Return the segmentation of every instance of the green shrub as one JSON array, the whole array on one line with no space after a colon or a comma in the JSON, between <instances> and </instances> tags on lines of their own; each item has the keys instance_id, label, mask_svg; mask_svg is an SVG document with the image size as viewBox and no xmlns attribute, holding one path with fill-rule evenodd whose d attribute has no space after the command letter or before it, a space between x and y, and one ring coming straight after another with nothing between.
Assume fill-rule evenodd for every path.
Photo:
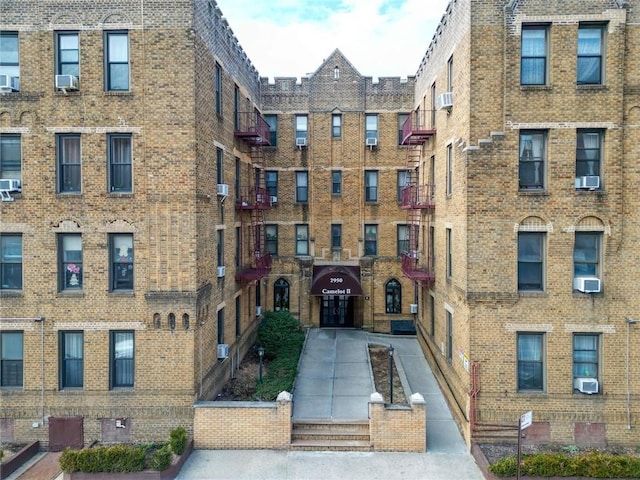
<instances>
[{"instance_id":1,"label":"green shrub","mask_svg":"<svg viewBox=\"0 0 640 480\"><path fill-rule=\"evenodd\" d=\"M503 477L515 476L517 473L517 458L514 456L501 459L495 463L490 465L488 469L490 472L498 476Z\"/></svg>"},{"instance_id":2,"label":"green shrub","mask_svg":"<svg viewBox=\"0 0 640 480\"><path fill-rule=\"evenodd\" d=\"M304 339L304 334L298 320L288 311L281 311L277 312L267 311L264 315L263 319L259 328L257 340L259 345L263 346L265 350L265 358L270 360L275 358L280 355L279 351L286 352L289 356L297 351L298 355Z\"/></svg>"},{"instance_id":3,"label":"green shrub","mask_svg":"<svg viewBox=\"0 0 640 480\"><path fill-rule=\"evenodd\" d=\"M180 455L184 452L187 442L187 434L185 428L181 427L177 427L170 432L170 448L175 454Z\"/></svg>"},{"instance_id":4,"label":"green shrub","mask_svg":"<svg viewBox=\"0 0 640 480\"><path fill-rule=\"evenodd\" d=\"M120 445L113 445L80 450L74 450L69 448L65 449L60 458L60 465L62 470L68 473L79 471L87 473L112 472L118 472L122 473L142 471L145 467L145 448L140 446Z\"/></svg>"},{"instance_id":5,"label":"green shrub","mask_svg":"<svg viewBox=\"0 0 640 480\"><path fill-rule=\"evenodd\" d=\"M168 444L156 450L155 450L150 459L149 463L149 467L155 470L159 471L163 471L170 467L173 455L171 446Z\"/></svg>"}]
</instances>

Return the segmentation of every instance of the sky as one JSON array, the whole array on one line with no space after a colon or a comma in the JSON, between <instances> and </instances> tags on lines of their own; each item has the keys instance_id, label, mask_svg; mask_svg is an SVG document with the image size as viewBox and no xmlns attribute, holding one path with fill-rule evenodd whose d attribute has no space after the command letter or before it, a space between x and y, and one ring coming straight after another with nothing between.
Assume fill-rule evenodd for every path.
<instances>
[{"instance_id":1,"label":"sky","mask_svg":"<svg viewBox=\"0 0 640 480\"><path fill-rule=\"evenodd\" d=\"M319 68L324 61L337 47L363 76L378 77L404 77L415 75L434 34L436 28L446 9L449 0L215 0L245 52L262 77L301 77L309 75Z\"/></svg>"}]
</instances>

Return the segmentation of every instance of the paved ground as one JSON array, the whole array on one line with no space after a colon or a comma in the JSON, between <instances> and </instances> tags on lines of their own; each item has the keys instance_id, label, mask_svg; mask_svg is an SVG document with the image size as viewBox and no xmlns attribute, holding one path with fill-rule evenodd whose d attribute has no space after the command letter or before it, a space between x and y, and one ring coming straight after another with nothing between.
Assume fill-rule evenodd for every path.
<instances>
[{"instance_id":1,"label":"paved ground","mask_svg":"<svg viewBox=\"0 0 640 480\"><path fill-rule=\"evenodd\" d=\"M368 403L373 384L368 361L367 343L394 345L398 372L403 379L407 396L418 391L424 396L427 407L427 453L313 452L254 450L197 450L193 452L176 480L348 480L394 480L417 479L440 480L483 480L483 476L463 441L442 394L415 337L372 334L358 330L324 329L311 329L308 335L293 393L294 404L293 419L314 418L353 419L368 418ZM36 465L40 470L22 470L11 476L8 480L51 480L58 475L56 454L46 454Z\"/></svg>"}]
</instances>

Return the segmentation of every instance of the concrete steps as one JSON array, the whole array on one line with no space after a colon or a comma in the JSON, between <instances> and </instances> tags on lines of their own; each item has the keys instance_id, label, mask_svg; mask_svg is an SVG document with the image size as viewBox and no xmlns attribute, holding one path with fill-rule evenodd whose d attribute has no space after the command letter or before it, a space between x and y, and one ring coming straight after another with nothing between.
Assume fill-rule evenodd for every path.
<instances>
[{"instance_id":1,"label":"concrete steps","mask_svg":"<svg viewBox=\"0 0 640 480\"><path fill-rule=\"evenodd\" d=\"M319 419L317 420L297 420L293 422L291 438L291 450L324 451L372 451L371 447L368 420L348 421L336 421Z\"/></svg>"}]
</instances>

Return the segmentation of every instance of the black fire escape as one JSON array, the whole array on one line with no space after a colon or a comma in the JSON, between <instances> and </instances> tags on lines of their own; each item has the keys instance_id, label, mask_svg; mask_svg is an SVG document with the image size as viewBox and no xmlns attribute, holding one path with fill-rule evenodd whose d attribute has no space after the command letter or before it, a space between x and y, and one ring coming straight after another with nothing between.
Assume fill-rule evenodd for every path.
<instances>
[{"instance_id":1,"label":"black fire escape","mask_svg":"<svg viewBox=\"0 0 640 480\"><path fill-rule=\"evenodd\" d=\"M271 198L268 190L265 186L264 161L263 147L270 144L270 130L268 124L257 111L237 113L234 135L242 140L248 148L255 174L252 185L241 185L235 206L241 220L239 258L237 263L236 280L240 282L252 282L260 280L268 274L271 268L271 258L266 249L264 215L265 210L271 208Z\"/></svg>"},{"instance_id":2,"label":"black fire escape","mask_svg":"<svg viewBox=\"0 0 640 480\"><path fill-rule=\"evenodd\" d=\"M435 134L434 118L431 114L431 126L427 126L426 114L432 112L420 112L419 110L411 113L403 126L402 133L402 145L407 146L405 185L402 191L402 208L407 210L407 220L408 238L407 243L408 249L402 252L402 270L404 275L417 283L426 284L433 282L435 278L433 267L432 248L430 234L430 220L431 214L435 208L434 191L434 185L420 183L419 167L424 143ZM425 235L425 251L421 252L419 248L420 225L424 226L423 234Z\"/></svg>"}]
</instances>

